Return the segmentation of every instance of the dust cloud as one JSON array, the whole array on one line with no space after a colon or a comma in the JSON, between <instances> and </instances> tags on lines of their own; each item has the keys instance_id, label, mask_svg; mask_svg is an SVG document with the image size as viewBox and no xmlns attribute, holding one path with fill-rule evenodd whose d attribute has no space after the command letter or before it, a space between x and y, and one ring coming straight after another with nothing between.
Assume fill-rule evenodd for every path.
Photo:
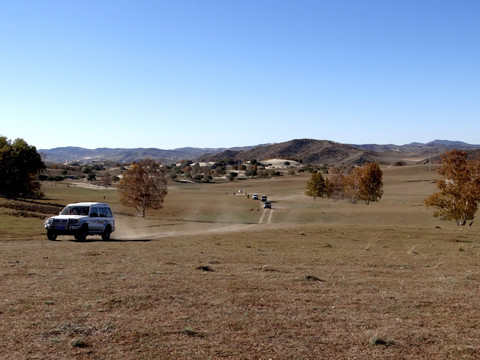
<instances>
[{"instance_id":1,"label":"dust cloud","mask_svg":"<svg viewBox=\"0 0 480 360\"><path fill-rule=\"evenodd\" d=\"M123 241L146 240L153 240L167 237L182 236L192 236L200 234L240 231L244 230L256 225L239 221L238 213L231 209L234 201L242 199L229 196L220 195L215 201L215 210L212 212L212 204L208 201L197 201L188 204L188 211L183 212L181 218L170 219L162 218L144 218L132 216L118 216L116 219L116 231L112 234L112 238Z\"/></svg>"}]
</instances>

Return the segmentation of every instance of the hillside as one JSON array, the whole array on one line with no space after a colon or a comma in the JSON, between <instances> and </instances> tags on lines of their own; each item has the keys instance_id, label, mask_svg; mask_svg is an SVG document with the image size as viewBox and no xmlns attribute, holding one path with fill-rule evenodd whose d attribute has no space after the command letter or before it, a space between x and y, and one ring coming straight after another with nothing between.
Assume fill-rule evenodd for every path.
<instances>
[{"instance_id":1,"label":"hillside","mask_svg":"<svg viewBox=\"0 0 480 360\"><path fill-rule=\"evenodd\" d=\"M226 150L216 154L202 156L201 161L212 161L230 158L237 160L247 161L252 159L261 160L276 158L300 160L304 163L319 164L334 164L338 163L353 164L359 164L368 161L375 161L380 155L368 150L363 150L350 145L347 145L325 140L303 139L298 139L276 144L260 146L247 150L236 151Z\"/></svg>"},{"instance_id":2,"label":"hillside","mask_svg":"<svg viewBox=\"0 0 480 360\"><path fill-rule=\"evenodd\" d=\"M188 147L169 150L165 150L154 148L106 148L88 149L77 147L61 147L50 149L40 149L39 151L44 161L49 162L59 163L77 161L81 162L96 161L104 161L106 160L118 162L129 162L146 158L152 158L167 164L183 159L194 159L206 153L218 152L224 150L221 148L198 148Z\"/></svg>"},{"instance_id":3,"label":"hillside","mask_svg":"<svg viewBox=\"0 0 480 360\"><path fill-rule=\"evenodd\" d=\"M465 150L470 150L479 149L480 145L474 145L468 144L464 142L458 141L439 140L435 140L430 142L424 144L424 143L413 142L409 144L401 145L388 144L386 145L369 144L357 145L352 145L352 146L367 150L382 152L397 152L428 155L434 153L443 152L450 149Z\"/></svg>"},{"instance_id":4,"label":"hillside","mask_svg":"<svg viewBox=\"0 0 480 360\"><path fill-rule=\"evenodd\" d=\"M273 158L298 160L306 164L361 164L371 161L388 164L400 161L407 163L416 163L436 160L441 154L450 149L467 150L480 149L480 145L473 145L458 141L436 140L425 144L421 143L412 143L404 145L398 145L390 144L386 145L368 144L361 145L343 144L326 140L304 139L295 139L286 142L234 148L201 148L187 147L168 150L153 148L106 148L88 149L77 147L63 147L51 149L39 149L45 162L59 162L76 161L80 162L101 161L129 162L149 157L167 164L174 163L186 159L196 161L215 161L227 159L242 161L248 161L254 159L260 161Z\"/></svg>"}]
</instances>

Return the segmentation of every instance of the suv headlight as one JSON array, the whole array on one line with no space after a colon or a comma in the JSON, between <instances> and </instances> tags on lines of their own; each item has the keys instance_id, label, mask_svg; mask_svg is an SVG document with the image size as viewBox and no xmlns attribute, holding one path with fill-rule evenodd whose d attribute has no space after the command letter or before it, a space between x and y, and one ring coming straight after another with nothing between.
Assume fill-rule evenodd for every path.
<instances>
[{"instance_id":1,"label":"suv headlight","mask_svg":"<svg viewBox=\"0 0 480 360\"><path fill-rule=\"evenodd\" d=\"M76 224L80 223L81 220L79 219L69 219L69 224Z\"/></svg>"},{"instance_id":2,"label":"suv headlight","mask_svg":"<svg viewBox=\"0 0 480 360\"><path fill-rule=\"evenodd\" d=\"M44 222L44 225L51 225L53 221L53 219L51 218L46 218Z\"/></svg>"}]
</instances>

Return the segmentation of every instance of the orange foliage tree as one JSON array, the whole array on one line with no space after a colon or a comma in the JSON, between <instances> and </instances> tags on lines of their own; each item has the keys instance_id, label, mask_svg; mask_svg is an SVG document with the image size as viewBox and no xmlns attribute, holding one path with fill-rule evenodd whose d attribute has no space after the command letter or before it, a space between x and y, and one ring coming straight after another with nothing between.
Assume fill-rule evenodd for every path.
<instances>
[{"instance_id":1,"label":"orange foliage tree","mask_svg":"<svg viewBox=\"0 0 480 360\"><path fill-rule=\"evenodd\" d=\"M345 177L344 175L340 173L335 173L337 174L334 174L329 178L325 180L327 191L327 197L335 200L343 199L345 196L344 189Z\"/></svg>"},{"instance_id":2,"label":"orange foliage tree","mask_svg":"<svg viewBox=\"0 0 480 360\"><path fill-rule=\"evenodd\" d=\"M167 194L167 171L161 164L152 159L147 159L138 162L134 162L127 171L124 172L122 178L118 184L119 200L123 205L135 208L139 216L145 217L146 209L160 209Z\"/></svg>"},{"instance_id":3,"label":"orange foliage tree","mask_svg":"<svg viewBox=\"0 0 480 360\"><path fill-rule=\"evenodd\" d=\"M306 186L306 195L308 196L312 196L314 200L318 197L323 198L327 193L326 183L324 178L322 174L319 172L315 172L317 173L313 173L311 177Z\"/></svg>"},{"instance_id":4,"label":"orange foliage tree","mask_svg":"<svg viewBox=\"0 0 480 360\"><path fill-rule=\"evenodd\" d=\"M383 183L382 179L383 173L378 163L373 162L371 163L367 163L361 168L355 167L349 175L345 176L340 173L335 174L326 182L327 188L327 196L336 200L343 198L345 198L351 203L356 203L360 200L364 200L368 205L372 201L379 201L383 194Z\"/></svg>"},{"instance_id":5,"label":"orange foliage tree","mask_svg":"<svg viewBox=\"0 0 480 360\"><path fill-rule=\"evenodd\" d=\"M383 194L383 183L382 179L383 173L378 163L374 162L365 164L361 171L360 190L360 198L366 202L367 205L371 201L379 201Z\"/></svg>"},{"instance_id":6,"label":"orange foliage tree","mask_svg":"<svg viewBox=\"0 0 480 360\"><path fill-rule=\"evenodd\" d=\"M435 208L434 216L438 216L443 220L455 220L458 226L464 226L468 220L473 220L478 207L478 203L480 199L480 161L476 158L469 158L465 151L452 150L446 152L442 157L442 166L436 171L443 177L437 183L437 187L439 191L431 195L425 199L426 206Z\"/></svg>"},{"instance_id":7,"label":"orange foliage tree","mask_svg":"<svg viewBox=\"0 0 480 360\"><path fill-rule=\"evenodd\" d=\"M355 204L360 199L361 193L361 188L362 168L354 168L349 175L344 177L343 181L344 187L344 196L350 203Z\"/></svg>"}]
</instances>

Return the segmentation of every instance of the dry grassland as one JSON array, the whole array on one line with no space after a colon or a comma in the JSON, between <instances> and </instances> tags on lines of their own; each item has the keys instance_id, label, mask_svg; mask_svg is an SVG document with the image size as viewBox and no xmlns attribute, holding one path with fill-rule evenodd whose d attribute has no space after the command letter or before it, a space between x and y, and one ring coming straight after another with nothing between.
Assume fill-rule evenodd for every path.
<instances>
[{"instance_id":1,"label":"dry grassland","mask_svg":"<svg viewBox=\"0 0 480 360\"><path fill-rule=\"evenodd\" d=\"M308 176L286 176L274 179L239 181L226 184L171 184L163 211L147 212L148 219L137 219L132 211L119 205L114 191L46 185L48 199L43 203L58 204L82 200L103 200L104 195L117 214L118 229L112 241L104 242L95 236L78 243L71 237L59 237L58 241L47 241L40 218L24 217L34 213L7 206L9 202L2 200L0 211L0 359L480 359L480 278L478 224L463 229L433 218L431 209L424 208L423 199L433 191L435 174L422 166L384 168L385 193L381 202L368 205L307 198L303 194ZM257 202L237 193L238 188L248 193L268 194L274 208L266 216Z\"/></svg>"}]
</instances>

